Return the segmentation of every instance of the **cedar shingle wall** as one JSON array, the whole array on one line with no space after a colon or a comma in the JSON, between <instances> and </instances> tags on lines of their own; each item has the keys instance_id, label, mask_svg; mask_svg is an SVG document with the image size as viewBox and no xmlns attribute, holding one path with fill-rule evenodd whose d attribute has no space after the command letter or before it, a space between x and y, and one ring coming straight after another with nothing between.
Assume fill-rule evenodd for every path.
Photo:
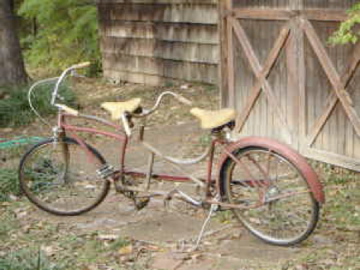
<instances>
[{"instance_id":1,"label":"cedar shingle wall","mask_svg":"<svg viewBox=\"0 0 360 270\"><path fill-rule=\"evenodd\" d=\"M98 5L100 24L101 45L103 57L104 76L115 80L158 85L174 80L185 80L209 83L218 83L218 73L217 66L219 61L217 24L218 18L217 1L211 0L194 1L186 0L130 0L126 1L116 0L99 0Z\"/></svg>"}]
</instances>

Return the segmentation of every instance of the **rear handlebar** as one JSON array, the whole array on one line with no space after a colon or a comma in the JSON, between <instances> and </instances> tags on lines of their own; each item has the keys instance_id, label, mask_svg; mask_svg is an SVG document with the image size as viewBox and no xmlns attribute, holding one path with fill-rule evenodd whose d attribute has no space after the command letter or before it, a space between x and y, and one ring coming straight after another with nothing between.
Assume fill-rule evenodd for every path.
<instances>
[{"instance_id":1,"label":"rear handlebar","mask_svg":"<svg viewBox=\"0 0 360 270\"><path fill-rule=\"evenodd\" d=\"M141 110L143 111L139 114L133 114L131 115L137 118L141 118L149 116L151 114L156 111L161 103L162 99L167 95L170 95L174 97L180 102L186 105L191 106L192 104L192 102L184 97L176 93L169 91L165 91L160 94L157 99L154 106L151 109L147 110Z\"/></svg>"}]
</instances>

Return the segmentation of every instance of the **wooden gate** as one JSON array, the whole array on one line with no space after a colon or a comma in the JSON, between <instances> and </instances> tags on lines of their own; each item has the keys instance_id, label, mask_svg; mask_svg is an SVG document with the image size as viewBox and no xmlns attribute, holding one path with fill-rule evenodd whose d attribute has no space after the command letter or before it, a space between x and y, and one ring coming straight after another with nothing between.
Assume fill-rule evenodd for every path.
<instances>
[{"instance_id":1,"label":"wooden gate","mask_svg":"<svg viewBox=\"0 0 360 270\"><path fill-rule=\"evenodd\" d=\"M343 46L330 46L327 41L332 32L336 30L340 21L346 18L346 9L357 1L286 0L272 1L259 0L255 1L226 0L220 2L221 59L222 105L236 108L239 113L236 129L243 135L254 135L272 137L289 144L308 157L360 171L360 69L359 65L360 55L360 44Z\"/></svg>"}]
</instances>

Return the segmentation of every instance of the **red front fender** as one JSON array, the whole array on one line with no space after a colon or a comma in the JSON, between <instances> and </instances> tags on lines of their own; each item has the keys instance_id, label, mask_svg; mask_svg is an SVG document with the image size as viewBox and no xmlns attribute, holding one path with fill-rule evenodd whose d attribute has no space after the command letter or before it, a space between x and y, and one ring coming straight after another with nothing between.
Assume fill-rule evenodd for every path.
<instances>
[{"instance_id":1,"label":"red front fender","mask_svg":"<svg viewBox=\"0 0 360 270\"><path fill-rule=\"evenodd\" d=\"M323 191L323 187L319 180L317 175L311 167L307 162L305 158L297 152L288 146L275 140L263 137L246 137L228 145L223 152L220 157L218 165L217 182L221 187L220 181L221 171L225 162L229 157L226 152L232 152L238 149L244 149L250 147L259 147L263 148L268 149L275 152L288 159L294 165L300 170L304 177L307 181L315 199L320 203L325 203L325 196Z\"/></svg>"}]
</instances>

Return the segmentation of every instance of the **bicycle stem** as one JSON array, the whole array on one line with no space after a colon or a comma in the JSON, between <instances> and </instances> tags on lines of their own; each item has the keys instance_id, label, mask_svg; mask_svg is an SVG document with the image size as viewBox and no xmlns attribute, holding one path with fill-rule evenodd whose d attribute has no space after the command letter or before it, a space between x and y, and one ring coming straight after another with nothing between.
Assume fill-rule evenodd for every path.
<instances>
[{"instance_id":1,"label":"bicycle stem","mask_svg":"<svg viewBox=\"0 0 360 270\"><path fill-rule=\"evenodd\" d=\"M74 70L84 68L90 65L90 62L82 62L84 63L77 64L72 66L68 68L63 71L55 85L54 90L52 94L51 105L55 105L56 98L58 93L59 87L62 82L66 77L69 72Z\"/></svg>"}]
</instances>

